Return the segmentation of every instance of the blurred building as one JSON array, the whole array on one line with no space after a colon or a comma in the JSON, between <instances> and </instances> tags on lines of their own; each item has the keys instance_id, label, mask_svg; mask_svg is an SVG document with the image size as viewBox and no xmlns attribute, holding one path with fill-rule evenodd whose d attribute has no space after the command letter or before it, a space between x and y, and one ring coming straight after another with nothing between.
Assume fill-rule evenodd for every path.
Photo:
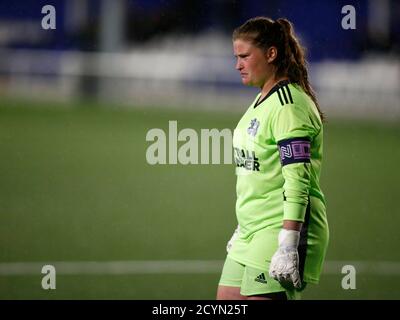
<instances>
[{"instance_id":1,"label":"blurred building","mask_svg":"<svg viewBox=\"0 0 400 320\"><path fill-rule=\"evenodd\" d=\"M3 0L0 4L0 94L19 97L24 96L67 100L85 97L90 97L105 101L118 101L133 106L139 105L178 106L183 108L232 109L242 110L256 93L255 89L243 88L235 71L230 38L233 29L251 17L262 15L274 18L285 17L292 21L303 44L307 47L312 82L328 115L400 115L399 95L400 79L400 3L394 0L326 1L271 0L266 2L253 0L241 1L216 0L212 1L156 0L38 0L19 1ZM342 29L342 8L346 5L353 5L356 15L356 29ZM56 11L56 29L43 30L41 21L47 15L41 12L44 5L52 5Z\"/></svg>"}]
</instances>

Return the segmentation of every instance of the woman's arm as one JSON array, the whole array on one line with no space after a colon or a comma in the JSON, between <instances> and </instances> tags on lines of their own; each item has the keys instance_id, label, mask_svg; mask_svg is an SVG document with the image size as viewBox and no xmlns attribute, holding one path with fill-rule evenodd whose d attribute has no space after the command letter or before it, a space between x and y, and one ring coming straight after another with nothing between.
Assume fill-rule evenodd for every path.
<instances>
[{"instance_id":1,"label":"woman's arm","mask_svg":"<svg viewBox=\"0 0 400 320\"><path fill-rule=\"evenodd\" d=\"M283 223L283 228L287 230L291 230L300 231L302 227L302 222L291 220L284 220Z\"/></svg>"}]
</instances>

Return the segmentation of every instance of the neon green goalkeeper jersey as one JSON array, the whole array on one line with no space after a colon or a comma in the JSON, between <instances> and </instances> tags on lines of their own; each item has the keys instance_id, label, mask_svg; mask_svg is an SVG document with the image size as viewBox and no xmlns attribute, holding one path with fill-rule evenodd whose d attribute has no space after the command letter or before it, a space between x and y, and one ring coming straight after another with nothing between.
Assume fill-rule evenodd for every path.
<instances>
[{"instance_id":1,"label":"neon green goalkeeper jersey","mask_svg":"<svg viewBox=\"0 0 400 320\"><path fill-rule=\"evenodd\" d=\"M291 84L287 81L281 81L260 101L258 95L239 122L234 132L233 143L237 178L236 193L237 191L236 214L240 228L240 235L229 255L237 261L260 268L265 266L277 248L277 235L285 220L294 220L302 222L306 230L302 230L304 255L311 254L317 261L317 266L311 266L306 277L309 282L318 282L322 261L325 255L328 238L328 228L325 213L325 199L319 185L323 143L323 128L317 108L309 96L297 84ZM262 236L263 230L271 230Z\"/></svg>"}]
</instances>

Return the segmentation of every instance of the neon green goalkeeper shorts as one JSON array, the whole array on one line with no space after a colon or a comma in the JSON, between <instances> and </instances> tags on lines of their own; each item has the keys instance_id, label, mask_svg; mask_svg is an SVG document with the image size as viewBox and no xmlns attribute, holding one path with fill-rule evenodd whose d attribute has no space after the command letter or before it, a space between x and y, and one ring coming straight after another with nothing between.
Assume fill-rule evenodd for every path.
<instances>
[{"instance_id":1,"label":"neon green goalkeeper shorts","mask_svg":"<svg viewBox=\"0 0 400 320\"><path fill-rule=\"evenodd\" d=\"M240 287L240 295L247 296L257 295L280 292L285 292L288 300L297 300L301 298L300 290L284 288L278 281L270 277L268 273L269 266L267 264L265 270L258 269L244 265L236 261L229 257L227 257L224 264L219 284L223 286Z\"/></svg>"}]
</instances>

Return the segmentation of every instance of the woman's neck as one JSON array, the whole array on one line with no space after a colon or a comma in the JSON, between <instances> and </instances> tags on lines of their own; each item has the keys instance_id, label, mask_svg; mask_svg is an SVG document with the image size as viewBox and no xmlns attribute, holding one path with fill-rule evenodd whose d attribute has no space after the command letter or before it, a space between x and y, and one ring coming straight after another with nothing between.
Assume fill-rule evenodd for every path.
<instances>
[{"instance_id":1,"label":"woman's neck","mask_svg":"<svg viewBox=\"0 0 400 320\"><path fill-rule=\"evenodd\" d=\"M272 77L267 80L261 88L261 98L265 97L275 85L281 81L285 80L289 80L287 76L283 76L278 78Z\"/></svg>"}]
</instances>

